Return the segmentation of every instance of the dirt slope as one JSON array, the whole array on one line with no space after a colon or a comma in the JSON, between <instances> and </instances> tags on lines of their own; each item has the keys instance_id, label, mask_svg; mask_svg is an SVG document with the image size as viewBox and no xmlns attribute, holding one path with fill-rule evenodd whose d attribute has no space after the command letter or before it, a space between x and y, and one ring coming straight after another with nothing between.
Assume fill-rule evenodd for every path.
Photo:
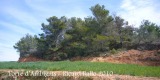
<instances>
[{"instance_id":1,"label":"dirt slope","mask_svg":"<svg viewBox=\"0 0 160 80\"><path fill-rule=\"evenodd\" d=\"M33 56L29 56L27 57L19 58L18 62L29 62L42 61L46 61L44 60Z\"/></svg>"},{"instance_id":2,"label":"dirt slope","mask_svg":"<svg viewBox=\"0 0 160 80\"><path fill-rule=\"evenodd\" d=\"M109 56L100 57L96 57L91 60L93 62L105 62L120 63L135 64L144 65L159 66L160 66L160 49L158 52L155 50L150 51L144 50L146 51L131 50L127 50L129 51L124 51L120 52L117 54Z\"/></svg>"},{"instance_id":3,"label":"dirt slope","mask_svg":"<svg viewBox=\"0 0 160 80\"><path fill-rule=\"evenodd\" d=\"M126 51L122 51L116 54L108 56L98 57L76 57L70 60L76 61L79 60L84 61L99 62L104 62L119 63L135 64L143 65L156 66L160 66L160 50L158 51L154 50L150 51L146 50L142 51L136 50L130 50ZM25 62L40 61L47 61L45 60L31 56L23 58L21 58L19 60L19 62Z\"/></svg>"}]
</instances>

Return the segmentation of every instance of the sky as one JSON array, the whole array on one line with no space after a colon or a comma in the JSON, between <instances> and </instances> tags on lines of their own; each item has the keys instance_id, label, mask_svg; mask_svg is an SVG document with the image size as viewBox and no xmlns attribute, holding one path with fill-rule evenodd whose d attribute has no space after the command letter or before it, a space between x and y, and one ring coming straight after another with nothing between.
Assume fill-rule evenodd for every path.
<instances>
[{"instance_id":1,"label":"sky","mask_svg":"<svg viewBox=\"0 0 160 80\"><path fill-rule=\"evenodd\" d=\"M159 25L160 25L160 0L0 0L0 61L17 61L19 58L19 54L13 47L14 44L19 41L21 37L25 36L28 33L32 35L37 35L40 33L42 33L41 28L41 23L47 23L46 19L52 16L59 16L57 17L66 16L67 18L74 17L78 17L83 18L88 16L92 16L92 14L89 8L92 6L97 5L95 4L105 5L105 8L110 11L110 15L117 14L115 15L121 16L124 20L129 22L130 25L135 25L133 26L138 27L140 25L142 20L149 20Z\"/></svg>"}]
</instances>

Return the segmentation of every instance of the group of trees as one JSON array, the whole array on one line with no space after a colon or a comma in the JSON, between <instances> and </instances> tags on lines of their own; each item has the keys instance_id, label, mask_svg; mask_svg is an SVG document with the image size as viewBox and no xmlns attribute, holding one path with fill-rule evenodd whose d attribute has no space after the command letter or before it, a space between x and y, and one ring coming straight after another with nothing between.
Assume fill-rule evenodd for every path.
<instances>
[{"instance_id":1,"label":"group of trees","mask_svg":"<svg viewBox=\"0 0 160 80\"><path fill-rule=\"evenodd\" d=\"M24 57L31 54L32 53L33 54L37 52L37 45L38 43L36 39L37 39L37 36L34 36L34 37L28 34L26 34L26 36L21 38L20 41L19 41L13 46L16 50L17 49L18 52L20 52L20 57Z\"/></svg>"},{"instance_id":2,"label":"group of trees","mask_svg":"<svg viewBox=\"0 0 160 80\"><path fill-rule=\"evenodd\" d=\"M113 16L110 15L108 10L105 9L105 6L97 4L97 5L91 7L90 10L91 10L93 14L94 15L83 19L74 17L68 19L64 16L63 16L59 18L55 16L51 17L47 19L48 23L47 25L43 23L42 22L42 27L43 33L39 34L39 36L32 36L27 34L26 36L20 39L20 41L15 44L14 48L16 48L20 53L20 57L23 57L28 55L29 54L33 54L37 56L45 59L54 60L60 60L72 58L78 56L98 55L98 52L102 52L112 50L112 49L127 48L127 49L134 46L138 44L146 44L144 43L157 44L160 40L160 27L153 23L146 20L142 21L142 23L139 28L134 28L134 27L130 25L129 26L127 21L126 21L120 17L115 15Z\"/></svg>"}]
</instances>

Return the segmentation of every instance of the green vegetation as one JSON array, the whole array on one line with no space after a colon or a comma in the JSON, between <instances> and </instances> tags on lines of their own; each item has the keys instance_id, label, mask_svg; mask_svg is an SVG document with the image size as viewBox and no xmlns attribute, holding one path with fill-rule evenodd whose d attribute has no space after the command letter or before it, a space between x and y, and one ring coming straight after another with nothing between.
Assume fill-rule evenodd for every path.
<instances>
[{"instance_id":1,"label":"green vegetation","mask_svg":"<svg viewBox=\"0 0 160 80\"><path fill-rule=\"evenodd\" d=\"M37 52L37 43L38 43L36 39L37 38L36 34L34 37L28 34L26 34L26 36L21 38L20 41L19 41L13 46L16 50L17 49L18 52L20 52L20 57L25 57L31 55L29 54L33 54Z\"/></svg>"},{"instance_id":2,"label":"green vegetation","mask_svg":"<svg viewBox=\"0 0 160 80\"><path fill-rule=\"evenodd\" d=\"M38 70L44 70L61 71L91 71L98 72L103 71L107 72L108 70L108 72L113 71L114 74L130 75L137 76L145 76L160 77L160 68L158 65L157 67L151 66L142 66L130 64L115 64L111 63L97 62L89 62L77 61L73 62L67 61L58 61L56 62L23 62L25 63L17 62L0 62L0 69L21 69Z\"/></svg>"},{"instance_id":3,"label":"green vegetation","mask_svg":"<svg viewBox=\"0 0 160 80\"><path fill-rule=\"evenodd\" d=\"M114 48L110 51L111 54L115 54L118 53Z\"/></svg>"},{"instance_id":4,"label":"green vegetation","mask_svg":"<svg viewBox=\"0 0 160 80\"><path fill-rule=\"evenodd\" d=\"M15 44L14 48L18 50L20 53L20 57L24 57L27 55L33 54L37 57L39 57L48 60L66 60L74 57L81 56L85 57L86 56L98 56L101 52L111 51L113 54L116 53L116 50L121 48L126 49L159 49L160 47L160 26L157 25L147 20L142 21L142 23L139 28L133 28L135 27L127 24L129 23L120 17L115 15L110 15L108 10L107 10L103 4L102 6L98 4L96 5L91 7L90 9L93 15L94 16L90 16L83 19L74 17L68 18L64 16L63 16L59 18L55 16L53 16L47 19L48 24L46 24L42 23L42 28L40 29L44 32L37 37L32 37L31 35L27 35L21 39L20 40L20 41ZM141 44L145 44L141 46L140 47Z\"/></svg>"}]
</instances>

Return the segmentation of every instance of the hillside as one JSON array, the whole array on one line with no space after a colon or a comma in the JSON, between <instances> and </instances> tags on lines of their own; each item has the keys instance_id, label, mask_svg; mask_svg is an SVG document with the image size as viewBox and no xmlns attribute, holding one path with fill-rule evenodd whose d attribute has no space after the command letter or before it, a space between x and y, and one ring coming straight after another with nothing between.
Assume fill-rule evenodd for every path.
<instances>
[{"instance_id":1,"label":"hillside","mask_svg":"<svg viewBox=\"0 0 160 80\"><path fill-rule=\"evenodd\" d=\"M97 57L92 59L91 61L96 62L107 62L120 63L135 64L143 65L156 66L160 66L160 49L158 52L155 50L150 51L146 50L142 51L136 50L127 50L129 51L124 51L120 52L117 54L106 57Z\"/></svg>"},{"instance_id":2,"label":"hillside","mask_svg":"<svg viewBox=\"0 0 160 80\"><path fill-rule=\"evenodd\" d=\"M127 51L121 51L116 54L110 55L111 56L95 57L76 57L71 59L71 61L84 61L99 62L104 62L119 63L135 64L143 65L156 66L160 66L160 49L158 52L155 50L149 50L151 51L146 50L142 51L136 50L129 50ZM40 61L47 61L42 59L40 59L32 56L28 56L30 57L19 58L19 62L25 62Z\"/></svg>"}]
</instances>

